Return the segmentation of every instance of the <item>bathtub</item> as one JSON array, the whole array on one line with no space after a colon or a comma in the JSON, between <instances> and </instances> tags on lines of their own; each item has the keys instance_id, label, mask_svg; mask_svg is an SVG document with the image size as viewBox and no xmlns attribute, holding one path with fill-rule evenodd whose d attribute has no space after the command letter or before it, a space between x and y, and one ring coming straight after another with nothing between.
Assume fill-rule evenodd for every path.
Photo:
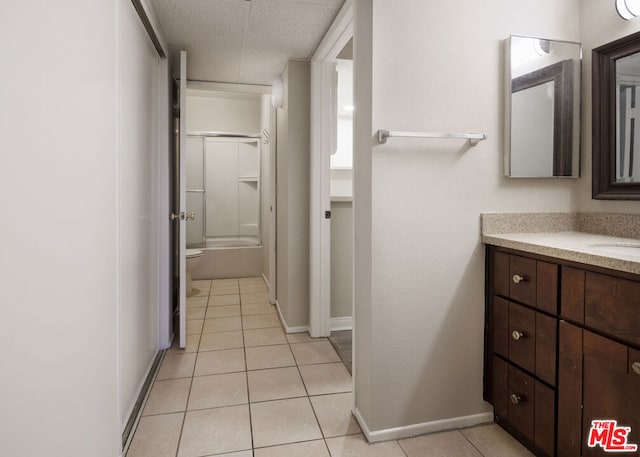
<instances>
[{"instance_id":1,"label":"bathtub","mask_svg":"<svg viewBox=\"0 0 640 457\"><path fill-rule=\"evenodd\" d=\"M203 252L200 263L191 271L192 279L218 279L242 277L251 277L262 276L263 249L257 237L241 236L240 237L208 238L206 247L195 247Z\"/></svg>"},{"instance_id":2,"label":"bathtub","mask_svg":"<svg viewBox=\"0 0 640 457\"><path fill-rule=\"evenodd\" d=\"M254 247L260 245L260 241L257 237L247 236L238 236L236 237L212 237L207 239L207 243L206 247L215 249L216 248L241 247L245 247L250 246Z\"/></svg>"}]
</instances>

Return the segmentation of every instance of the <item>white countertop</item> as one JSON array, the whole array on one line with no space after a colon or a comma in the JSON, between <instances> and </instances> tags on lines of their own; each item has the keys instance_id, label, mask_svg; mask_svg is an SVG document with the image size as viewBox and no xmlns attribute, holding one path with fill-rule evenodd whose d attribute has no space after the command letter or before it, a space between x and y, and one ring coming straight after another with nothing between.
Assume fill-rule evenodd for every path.
<instances>
[{"instance_id":1,"label":"white countertop","mask_svg":"<svg viewBox=\"0 0 640 457\"><path fill-rule=\"evenodd\" d=\"M627 249L630 252L621 252L625 249L616 249L617 246L629 247L634 246L640 246L640 240L631 238L625 238L572 231L566 232L514 233L482 234L482 242L488 244L561 259L637 274L640 274L640 247Z\"/></svg>"}]
</instances>

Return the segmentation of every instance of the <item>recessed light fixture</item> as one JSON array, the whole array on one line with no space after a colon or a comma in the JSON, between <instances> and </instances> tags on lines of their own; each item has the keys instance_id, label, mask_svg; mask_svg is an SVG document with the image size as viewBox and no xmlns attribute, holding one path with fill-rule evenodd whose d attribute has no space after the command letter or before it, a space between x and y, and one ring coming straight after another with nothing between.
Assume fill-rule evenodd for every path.
<instances>
[{"instance_id":1,"label":"recessed light fixture","mask_svg":"<svg viewBox=\"0 0 640 457\"><path fill-rule=\"evenodd\" d=\"M640 0L616 0L616 9L618 13L622 18L626 20L630 20L635 18L640 15Z\"/></svg>"}]
</instances>

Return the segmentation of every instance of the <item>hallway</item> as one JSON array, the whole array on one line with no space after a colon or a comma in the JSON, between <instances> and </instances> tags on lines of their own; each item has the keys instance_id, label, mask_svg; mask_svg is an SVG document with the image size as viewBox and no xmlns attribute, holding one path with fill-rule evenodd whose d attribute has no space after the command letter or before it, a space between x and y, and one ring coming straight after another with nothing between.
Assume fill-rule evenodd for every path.
<instances>
[{"instance_id":1,"label":"hallway","mask_svg":"<svg viewBox=\"0 0 640 457\"><path fill-rule=\"evenodd\" d=\"M352 379L327 339L312 339L306 334L284 335L274 307L268 303L266 286L261 277L193 282L199 292L187 299L187 348L183 350L172 348L166 354L148 398L127 457L174 456L187 457L216 455L240 451L233 455L239 457L251 456L254 448L320 440L293 446L294 455L313 455L315 448L326 449L322 438L337 437L359 433L360 429L350 414ZM277 451L278 447L256 451L256 456L268 456Z\"/></svg>"},{"instance_id":2,"label":"hallway","mask_svg":"<svg viewBox=\"0 0 640 457\"><path fill-rule=\"evenodd\" d=\"M195 294L187 300L187 347L183 350L173 348L167 351L147 400L126 457L201 457L205 456L262 457L292 456L317 457L346 457L350 456L411 457L446 455L471 456L526 456L531 455L495 425L368 445L351 413L352 379L327 339L311 339L307 333L286 335L282 330L274 307L267 302L267 287L261 277L194 282Z\"/></svg>"}]
</instances>

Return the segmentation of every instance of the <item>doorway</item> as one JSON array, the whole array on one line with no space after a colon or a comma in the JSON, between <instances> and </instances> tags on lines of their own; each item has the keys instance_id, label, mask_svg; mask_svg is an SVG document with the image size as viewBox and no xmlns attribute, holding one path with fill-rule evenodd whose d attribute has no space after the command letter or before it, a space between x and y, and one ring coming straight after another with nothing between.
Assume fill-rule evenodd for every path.
<instances>
[{"instance_id":1,"label":"doorway","mask_svg":"<svg viewBox=\"0 0 640 457\"><path fill-rule=\"evenodd\" d=\"M347 1L312 58L312 151L311 174L311 254L310 333L312 337L330 337L332 331L351 331L353 326L353 243L352 136L353 101L344 102L345 95L352 100L353 84L352 72L353 46L353 2ZM344 343L348 335L342 334L340 340ZM336 349L340 352L341 345L336 344ZM351 366L350 357L345 365ZM343 350L345 356L352 351ZM339 87L342 78L343 88Z\"/></svg>"},{"instance_id":2,"label":"doorway","mask_svg":"<svg viewBox=\"0 0 640 457\"><path fill-rule=\"evenodd\" d=\"M336 97L336 148L330 158L330 205L331 210L330 271L330 340L346 367L351 373L352 357L352 338L353 316L352 304L353 290L353 130L353 41L349 40L336 59L337 86Z\"/></svg>"}]
</instances>

